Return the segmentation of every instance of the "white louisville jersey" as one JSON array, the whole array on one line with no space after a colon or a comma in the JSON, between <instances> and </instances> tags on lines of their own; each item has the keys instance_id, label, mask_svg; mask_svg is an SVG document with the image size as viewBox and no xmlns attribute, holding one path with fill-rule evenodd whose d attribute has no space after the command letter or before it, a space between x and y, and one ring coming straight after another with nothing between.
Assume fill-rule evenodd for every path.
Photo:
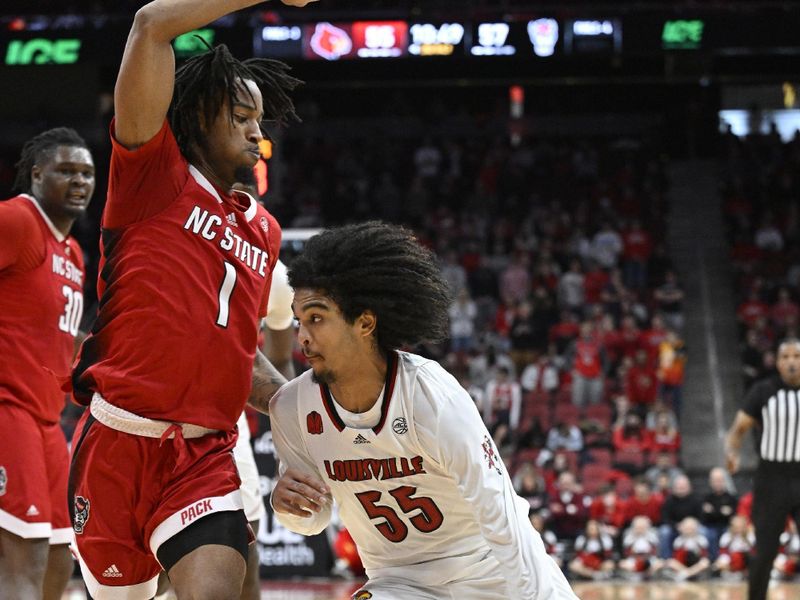
<instances>
[{"instance_id":1,"label":"white louisville jersey","mask_svg":"<svg viewBox=\"0 0 800 600\"><path fill-rule=\"evenodd\" d=\"M497 572L509 585L507 597L543 600L578 600L528 520L529 503L516 495L503 464L471 398L458 382L437 363L409 353L390 353L383 395L372 410L357 416L337 404L326 385L315 384L309 371L284 386L270 405L273 435L282 475L289 467L316 475L330 487L342 519L356 543L368 576L400 578L428 586L446 585L465 577L478 561L492 556L498 561ZM278 521L291 530L308 535L322 531L331 519L329 506L308 519L277 512Z\"/></svg>"}]
</instances>

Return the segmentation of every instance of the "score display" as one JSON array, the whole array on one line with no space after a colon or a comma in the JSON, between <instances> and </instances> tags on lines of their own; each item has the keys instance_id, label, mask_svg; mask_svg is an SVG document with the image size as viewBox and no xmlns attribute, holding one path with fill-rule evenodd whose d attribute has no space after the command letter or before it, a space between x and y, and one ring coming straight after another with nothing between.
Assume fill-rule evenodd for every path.
<instances>
[{"instance_id":1,"label":"score display","mask_svg":"<svg viewBox=\"0 0 800 600\"><path fill-rule=\"evenodd\" d=\"M425 23L414 23L409 27L410 41L408 48L408 53L413 56L450 56L456 53L463 54L465 34L465 27L459 23L445 23L441 24Z\"/></svg>"},{"instance_id":2,"label":"score display","mask_svg":"<svg viewBox=\"0 0 800 600\"><path fill-rule=\"evenodd\" d=\"M335 23L323 22L305 26L303 49L303 53L306 58L332 61L356 58L397 58L406 54L408 43L408 24L403 21L363 21L351 23Z\"/></svg>"},{"instance_id":3,"label":"score display","mask_svg":"<svg viewBox=\"0 0 800 600\"><path fill-rule=\"evenodd\" d=\"M517 47L513 42L510 35L511 31L511 24L503 22L484 22L476 25L473 34L473 39L470 53L474 56L514 56L517 52Z\"/></svg>"}]
</instances>

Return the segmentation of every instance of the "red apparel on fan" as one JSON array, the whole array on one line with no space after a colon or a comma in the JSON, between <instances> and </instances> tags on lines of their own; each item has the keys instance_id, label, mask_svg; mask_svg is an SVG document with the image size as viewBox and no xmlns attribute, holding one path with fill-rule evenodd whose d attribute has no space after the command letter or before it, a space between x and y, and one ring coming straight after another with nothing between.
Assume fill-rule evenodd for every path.
<instances>
[{"instance_id":1,"label":"red apparel on fan","mask_svg":"<svg viewBox=\"0 0 800 600\"><path fill-rule=\"evenodd\" d=\"M625 392L629 399L634 404L640 404L649 405L654 403L657 397L658 387L658 381L655 369L648 366L642 366L634 364L627 372L625 380Z\"/></svg>"},{"instance_id":2,"label":"red apparel on fan","mask_svg":"<svg viewBox=\"0 0 800 600\"><path fill-rule=\"evenodd\" d=\"M625 522L625 514L626 502L615 494L613 502L609 502L606 498L606 493L594 498L589 508L589 518L617 528L622 528Z\"/></svg>"},{"instance_id":3,"label":"red apparel on fan","mask_svg":"<svg viewBox=\"0 0 800 600\"><path fill-rule=\"evenodd\" d=\"M647 500L638 499L635 495L627 499L625 507L625 522L630 523L635 516L647 516L655 526L661 522L661 511L663 503L663 499L659 494L651 493Z\"/></svg>"}]
</instances>

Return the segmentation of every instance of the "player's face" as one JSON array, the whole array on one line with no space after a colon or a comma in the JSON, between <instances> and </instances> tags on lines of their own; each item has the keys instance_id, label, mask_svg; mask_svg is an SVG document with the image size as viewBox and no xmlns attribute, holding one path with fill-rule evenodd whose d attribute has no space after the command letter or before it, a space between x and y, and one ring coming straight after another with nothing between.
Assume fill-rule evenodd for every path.
<instances>
[{"instance_id":1,"label":"player's face","mask_svg":"<svg viewBox=\"0 0 800 600\"><path fill-rule=\"evenodd\" d=\"M800 342L786 342L780 346L777 361L777 367L780 374L786 383L795 386L800 385Z\"/></svg>"},{"instance_id":2,"label":"player's face","mask_svg":"<svg viewBox=\"0 0 800 600\"><path fill-rule=\"evenodd\" d=\"M294 291L293 311L299 323L298 332L298 341L317 381L330 384L336 382L339 376L351 366L359 350L356 325L347 322L335 302L317 290L299 288Z\"/></svg>"},{"instance_id":3,"label":"player's face","mask_svg":"<svg viewBox=\"0 0 800 600\"><path fill-rule=\"evenodd\" d=\"M227 101L222 107L216 119L207 130L206 159L214 173L224 182L230 185L242 179L242 175L252 170L260 156L259 144L263 139L261 124L263 117L263 104L261 92L252 80L242 80L233 105L233 120L229 118L229 107Z\"/></svg>"},{"instance_id":4,"label":"player's face","mask_svg":"<svg viewBox=\"0 0 800 600\"><path fill-rule=\"evenodd\" d=\"M95 169L91 154L88 149L74 146L59 146L31 170L32 192L45 212L54 221L66 219L74 220L84 213L89 203L95 187Z\"/></svg>"}]
</instances>

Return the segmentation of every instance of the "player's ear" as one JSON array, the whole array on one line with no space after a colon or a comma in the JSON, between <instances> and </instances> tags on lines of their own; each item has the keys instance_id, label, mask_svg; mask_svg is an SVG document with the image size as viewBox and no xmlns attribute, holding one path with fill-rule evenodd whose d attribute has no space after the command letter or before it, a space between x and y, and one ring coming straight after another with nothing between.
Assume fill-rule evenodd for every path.
<instances>
[{"instance_id":1,"label":"player's ear","mask_svg":"<svg viewBox=\"0 0 800 600\"><path fill-rule=\"evenodd\" d=\"M42 176L42 168L38 164L34 164L31 168L31 181L33 182L40 183Z\"/></svg>"},{"instance_id":2,"label":"player's ear","mask_svg":"<svg viewBox=\"0 0 800 600\"><path fill-rule=\"evenodd\" d=\"M358 330L361 335L365 336L371 336L376 332L377 324L377 316L370 310L365 310L357 319Z\"/></svg>"}]
</instances>

